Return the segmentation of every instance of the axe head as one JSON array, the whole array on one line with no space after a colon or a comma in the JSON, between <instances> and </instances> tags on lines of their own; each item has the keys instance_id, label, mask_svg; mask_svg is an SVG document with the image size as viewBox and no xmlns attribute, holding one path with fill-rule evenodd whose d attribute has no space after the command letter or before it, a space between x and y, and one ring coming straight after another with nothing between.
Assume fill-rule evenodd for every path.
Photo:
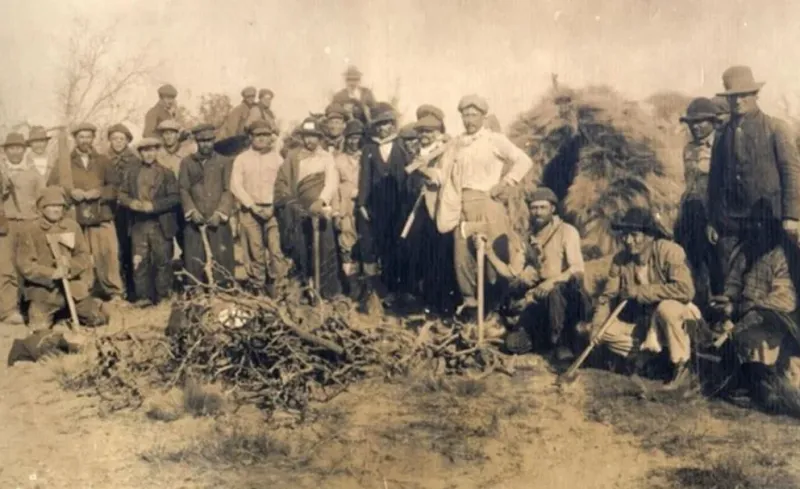
<instances>
[{"instance_id":1,"label":"axe head","mask_svg":"<svg viewBox=\"0 0 800 489\"><path fill-rule=\"evenodd\" d=\"M76 240L75 233L67 232L69 233L47 234L48 241L54 244L58 244L62 245L71 250L74 249Z\"/></svg>"}]
</instances>

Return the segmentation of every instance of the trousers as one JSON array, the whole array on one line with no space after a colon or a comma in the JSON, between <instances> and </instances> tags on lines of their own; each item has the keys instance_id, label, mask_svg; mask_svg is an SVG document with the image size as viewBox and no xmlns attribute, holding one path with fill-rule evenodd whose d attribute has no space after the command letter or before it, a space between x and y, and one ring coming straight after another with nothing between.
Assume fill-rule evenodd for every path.
<instances>
[{"instance_id":1,"label":"trousers","mask_svg":"<svg viewBox=\"0 0 800 489\"><path fill-rule=\"evenodd\" d=\"M32 329L45 329L52 326L54 315L68 306L63 290L59 287L52 289L41 287L27 289L27 296L30 301L28 313L29 317L29 324ZM91 296L87 296L75 301L77 315L82 324L89 326L98 326L107 324L109 317L100 300Z\"/></svg>"},{"instance_id":2,"label":"trousers","mask_svg":"<svg viewBox=\"0 0 800 489\"><path fill-rule=\"evenodd\" d=\"M223 223L215 228L210 227L206 228L213 261L215 265L213 271L214 280L218 284L227 284L233 280L235 264L232 233L229 223ZM202 282L207 282L204 271L206 256L200 228L194 224L188 224L184 230L184 266L187 272Z\"/></svg>"},{"instance_id":3,"label":"trousers","mask_svg":"<svg viewBox=\"0 0 800 489\"><path fill-rule=\"evenodd\" d=\"M24 220L8 219L8 234L4 236L0 236L0 319L5 318L11 314L18 311L20 295L20 282L14 258L17 237L20 231L28 222Z\"/></svg>"},{"instance_id":4,"label":"trousers","mask_svg":"<svg viewBox=\"0 0 800 489\"><path fill-rule=\"evenodd\" d=\"M114 222L103 222L97 225L83 227L83 232L91 253L94 265L96 285L100 293L109 298L121 297L123 293L123 284L120 269L119 246Z\"/></svg>"},{"instance_id":5,"label":"trousers","mask_svg":"<svg viewBox=\"0 0 800 489\"><path fill-rule=\"evenodd\" d=\"M243 210L240 214L239 224L240 228L240 237L243 248L243 264L249 280L255 284L264 285L268 278L272 280L284 277L288 271L289 266L282 252L280 242L280 233L277 220L274 216L267 221L247 210Z\"/></svg>"},{"instance_id":6,"label":"trousers","mask_svg":"<svg viewBox=\"0 0 800 489\"><path fill-rule=\"evenodd\" d=\"M134 221L131 226L131 238L130 245L132 257L131 264L135 295L138 300L147 299L155 303L170 296L173 278L172 274L171 261L173 253L173 240L167 238L164 234L157 218Z\"/></svg>"}]
</instances>

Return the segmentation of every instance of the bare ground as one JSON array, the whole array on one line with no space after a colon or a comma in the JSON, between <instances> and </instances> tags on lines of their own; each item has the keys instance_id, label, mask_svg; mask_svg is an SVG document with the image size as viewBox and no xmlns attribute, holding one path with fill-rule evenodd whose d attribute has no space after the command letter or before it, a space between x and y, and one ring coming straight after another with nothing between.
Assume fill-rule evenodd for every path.
<instances>
[{"instance_id":1,"label":"bare ground","mask_svg":"<svg viewBox=\"0 0 800 489\"><path fill-rule=\"evenodd\" d=\"M413 378L393 384L370 380L316 409L301 427L280 419L267 423L256 410L236 406L223 396L224 404L210 409L215 416L191 416L182 392L152 393L149 402L140 410L108 413L97 397L81 396L63 388L60 382L87 360L85 355L72 355L33 364L0 367L0 421L4 430L0 447L0 487L39 488L277 488L550 488L799 488L800 458L796 449L800 434L797 422L698 398L656 399L646 396L626 378L606 372L587 371L569 388L558 389L546 363L536 356L523 360L513 377L495 376L484 380ZM166 306L144 313L125 308L105 331L127 328L150 329L166 323ZM25 329L0 326L0 352L7 352L13 338L24 336ZM167 423L147 416L158 406L159 418L176 419Z\"/></svg>"}]
</instances>

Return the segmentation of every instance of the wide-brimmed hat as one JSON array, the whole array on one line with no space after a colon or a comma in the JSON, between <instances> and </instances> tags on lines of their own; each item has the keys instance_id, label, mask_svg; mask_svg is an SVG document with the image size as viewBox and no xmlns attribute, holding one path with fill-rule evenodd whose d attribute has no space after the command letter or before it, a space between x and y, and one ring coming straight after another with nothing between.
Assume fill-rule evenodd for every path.
<instances>
[{"instance_id":1,"label":"wide-brimmed hat","mask_svg":"<svg viewBox=\"0 0 800 489\"><path fill-rule=\"evenodd\" d=\"M52 138L47 135L45 128L41 126L32 126L30 129L27 141L27 143L38 141L46 141Z\"/></svg>"},{"instance_id":2,"label":"wide-brimmed hat","mask_svg":"<svg viewBox=\"0 0 800 489\"><path fill-rule=\"evenodd\" d=\"M383 102L379 102L374 108L371 112L371 124L378 124L384 122L396 122L396 117L394 109L389 103Z\"/></svg>"},{"instance_id":3,"label":"wide-brimmed hat","mask_svg":"<svg viewBox=\"0 0 800 489\"><path fill-rule=\"evenodd\" d=\"M363 136L364 130L364 125L360 120L354 119L347 122L344 132L344 136L347 137L355 135Z\"/></svg>"},{"instance_id":4,"label":"wide-brimmed hat","mask_svg":"<svg viewBox=\"0 0 800 489\"><path fill-rule=\"evenodd\" d=\"M703 97L699 97L691 101L686 110L686 114L680 118L680 121L684 123L718 119L719 110L710 99Z\"/></svg>"},{"instance_id":5,"label":"wide-brimmed hat","mask_svg":"<svg viewBox=\"0 0 800 489\"><path fill-rule=\"evenodd\" d=\"M24 136L21 133L13 132L8 134L7 135L5 141L2 146L4 148L11 146L20 146L25 147L27 144Z\"/></svg>"},{"instance_id":6,"label":"wide-brimmed hat","mask_svg":"<svg viewBox=\"0 0 800 489\"><path fill-rule=\"evenodd\" d=\"M58 186L48 186L40 192L36 202L37 207L41 208L46 206L57 205L66 206L66 200L63 187Z\"/></svg>"},{"instance_id":7,"label":"wide-brimmed hat","mask_svg":"<svg viewBox=\"0 0 800 489\"><path fill-rule=\"evenodd\" d=\"M321 137L324 137L324 133L319 123L316 119L310 117L305 119L296 132L300 135L313 135Z\"/></svg>"},{"instance_id":8,"label":"wide-brimmed hat","mask_svg":"<svg viewBox=\"0 0 800 489\"><path fill-rule=\"evenodd\" d=\"M717 94L723 96L748 94L757 92L764 86L765 82L756 82L750 67L746 66L734 66L727 69L722 76L725 91Z\"/></svg>"},{"instance_id":9,"label":"wide-brimmed hat","mask_svg":"<svg viewBox=\"0 0 800 489\"><path fill-rule=\"evenodd\" d=\"M657 238L662 238L667 237L663 229L658 221L648 209L640 207L635 207L628 210L621 216L615 219L611 225L613 231L620 233L634 232L638 231Z\"/></svg>"}]
</instances>

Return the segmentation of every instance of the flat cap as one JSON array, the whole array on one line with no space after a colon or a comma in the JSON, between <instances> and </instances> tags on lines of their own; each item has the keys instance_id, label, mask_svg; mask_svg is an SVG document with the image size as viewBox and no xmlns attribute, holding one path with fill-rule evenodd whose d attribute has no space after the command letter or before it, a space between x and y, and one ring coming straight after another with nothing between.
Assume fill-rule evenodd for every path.
<instances>
[{"instance_id":1,"label":"flat cap","mask_svg":"<svg viewBox=\"0 0 800 489\"><path fill-rule=\"evenodd\" d=\"M181 125L176 121L172 119L168 119L159 123L156 129L157 132L171 131L180 132L181 130Z\"/></svg>"},{"instance_id":2,"label":"flat cap","mask_svg":"<svg viewBox=\"0 0 800 489\"><path fill-rule=\"evenodd\" d=\"M131 132L125 125L119 123L111 126L107 129L107 136L110 140L111 135L115 133L121 133L126 136L129 143L133 140L133 136Z\"/></svg>"},{"instance_id":3,"label":"flat cap","mask_svg":"<svg viewBox=\"0 0 800 489\"><path fill-rule=\"evenodd\" d=\"M243 89L242 88L241 95L243 98L250 97L254 97L258 94L256 88L252 86L248 86Z\"/></svg>"},{"instance_id":4,"label":"flat cap","mask_svg":"<svg viewBox=\"0 0 800 489\"><path fill-rule=\"evenodd\" d=\"M191 131L196 141L208 141L216 139L215 130L213 125L208 123L202 123L193 127Z\"/></svg>"},{"instance_id":5,"label":"flat cap","mask_svg":"<svg viewBox=\"0 0 800 489\"><path fill-rule=\"evenodd\" d=\"M46 129L42 126L32 126L30 129L27 141L29 143L37 141L45 141L51 139L47 134Z\"/></svg>"},{"instance_id":6,"label":"flat cap","mask_svg":"<svg viewBox=\"0 0 800 489\"><path fill-rule=\"evenodd\" d=\"M153 137L146 137L138 141L136 145L136 149L140 151L145 148L160 147L163 145L160 139Z\"/></svg>"},{"instance_id":7,"label":"flat cap","mask_svg":"<svg viewBox=\"0 0 800 489\"><path fill-rule=\"evenodd\" d=\"M416 124L416 130L441 130L443 124L441 120L430 114L428 114L419 119Z\"/></svg>"},{"instance_id":8,"label":"flat cap","mask_svg":"<svg viewBox=\"0 0 800 489\"><path fill-rule=\"evenodd\" d=\"M159 87L158 92L158 96L171 97L176 97L178 93L176 88L170 84L166 84Z\"/></svg>"},{"instance_id":9,"label":"flat cap","mask_svg":"<svg viewBox=\"0 0 800 489\"><path fill-rule=\"evenodd\" d=\"M402 139L418 139L419 135L416 129L416 123L411 123L403 126L398 132L398 136Z\"/></svg>"},{"instance_id":10,"label":"flat cap","mask_svg":"<svg viewBox=\"0 0 800 489\"><path fill-rule=\"evenodd\" d=\"M297 133L301 135L315 135L320 137L324 137L324 133L319 123L316 119L312 117L307 117L303 122L299 128L298 127Z\"/></svg>"},{"instance_id":11,"label":"flat cap","mask_svg":"<svg viewBox=\"0 0 800 489\"><path fill-rule=\"evenodd\" d=\"M4 147L15 146L26 146L26 141L24 136L21 133L14 132L7 134L5 141L2 146Z\"/></svg>"},{"instance_id":12,"label":"flat cap","mask_svg":"<svg viewBox=\"0 0 800 489\"><path fill-rule=\"evenodd\" d=\"M717 119L719 113L718 109L710 99L704 97L700 97L692 100L687 107L685 115L679 118L682 123Z\"/></svg>"},{"instance_id":13,"label":"flat cap","mask_svg":"<svg viewBox=\"0 0 800 489\"><path fill-rule=\"evenodd\" d=\"M344 78L350 80L360 80L362 77L362 72L355 66L352 65L347 68L343 74Z\"/></svg>"},{"instance_id":14,"label":"flat cap","mask_svg":"<svg viewBox=\"0 0 800 489\"><path fill-rule=\"evenodd\" d=\"M91 123L87 122L82 122L73 128L71 133L73 136L80 132L87 131L91 131L92 133L96 133L97 129L95 125Z\"/></svg>"},{"instance_id":15,"label":"flat cap","mask_svg":"<svg viewBox=\"0 0 800 489\"><path fill-rule=\"evenodd\" d=\"M336 102L333 102L327 106L325 110L325 114L326 118L333 118L338 117L342 119L346 119L347 113L343 105Z\"/></svg>"},{"instance_id":16,"label":"flat cap","mask_svg":"<svg viewBox=\"0 0 800 489\"><path fill-rule=\"evenodd\" d=\"M390 103L384 102L378 102L375 106L371 114L371 120L372 124L377 124L383 122L396 121L396 116L393 108Z\"/></svg>"},{"instance_id":17,"label":"flat cap","mask_svg":"<svg viewBox=\"0 0 800 489\"><path fill-rule=\"evenodd\" d=\"M354 119L347 122L344 132L344 136L347 137L355 135L359 135L359 136L363 135L364 131L364 126L362 122L358 119Z\"/></svg>"},{"instance_id":18,"label":"flat cap","mask_svg":"<svg viewBox=\"0 0 800 489\"><path fill-rule=\"evenodd\" d=\"M277 129L271 121L258 119L254 121L249 125L247 129L249 134L253 135L266 134L277 134Z\"/></svg>"},{"instance_id":19,"label":"flat cap","mask_svg":"<svg viewBox=\"0 0 800 489\"><path fill-rule=\"evenodd\" d=\"M444 120L444 112L439 108L433 105L429 104L424 104L419 106L416 112L416 116L419 121L426 116L431 116L437 119L441 122L445 121Z\"/></svg>"},{"instance_id":20,"label":"flat cap","mask_svg":"<svg viewBox=\"0 0 800 489\"><path fill-rule=\"evenodd\" d=\"M718 115L726 114L730 113L730 107L727 98L722 96L715 96L711 98L711 102L713 103Z\"/></svg>"},{"instance_id":21,"label":"flat cap","mask_svg":"<svg viewBox=\"0 0 800 489\"><path fill-rule=\"evenodd\" d=\"M258 93L258 97L259 99L265 96L265 95L269 95L274 98L274 92L270 89L260 89Z\"/></svg>"},{"instance_id":22,"label":"flat cap","mask_svg":"<svg viewBox=\"0 0 800 489\"><path fill-rule=\"evenodd\" d=\"M463 112L466 108L473 107L475 108L484 114L488 113L488 109L489 109L487 101L483 98L479 96L474 94L470 94L463 97L458 104L458 108L459 112Z\"/></svg>"},{"instance_id":23,"label":"flat cap","mask_svg":"<svg viewBox=\"0 0 800 489\"><path fill-rule=\"evenodd\" d=\"M41 191L36 201L37 207L42 208L47 206L56 205L66 206L65 194L62 187L54 185L55 186L48 186Z\"/></svg>"},{"instance_id":24,"label":"flat cap","mask_svg":"<svg viewBox=\"0 0 800 489\"><path fill-rule=\"evenodd\" d=\"M539 187L535 189L526 193L526 201L529 203L540 201L546 201L551 203L554 205L558 205L558 200L556 195L550 188L546 187Z\"/></svg>"}]
</instances>

